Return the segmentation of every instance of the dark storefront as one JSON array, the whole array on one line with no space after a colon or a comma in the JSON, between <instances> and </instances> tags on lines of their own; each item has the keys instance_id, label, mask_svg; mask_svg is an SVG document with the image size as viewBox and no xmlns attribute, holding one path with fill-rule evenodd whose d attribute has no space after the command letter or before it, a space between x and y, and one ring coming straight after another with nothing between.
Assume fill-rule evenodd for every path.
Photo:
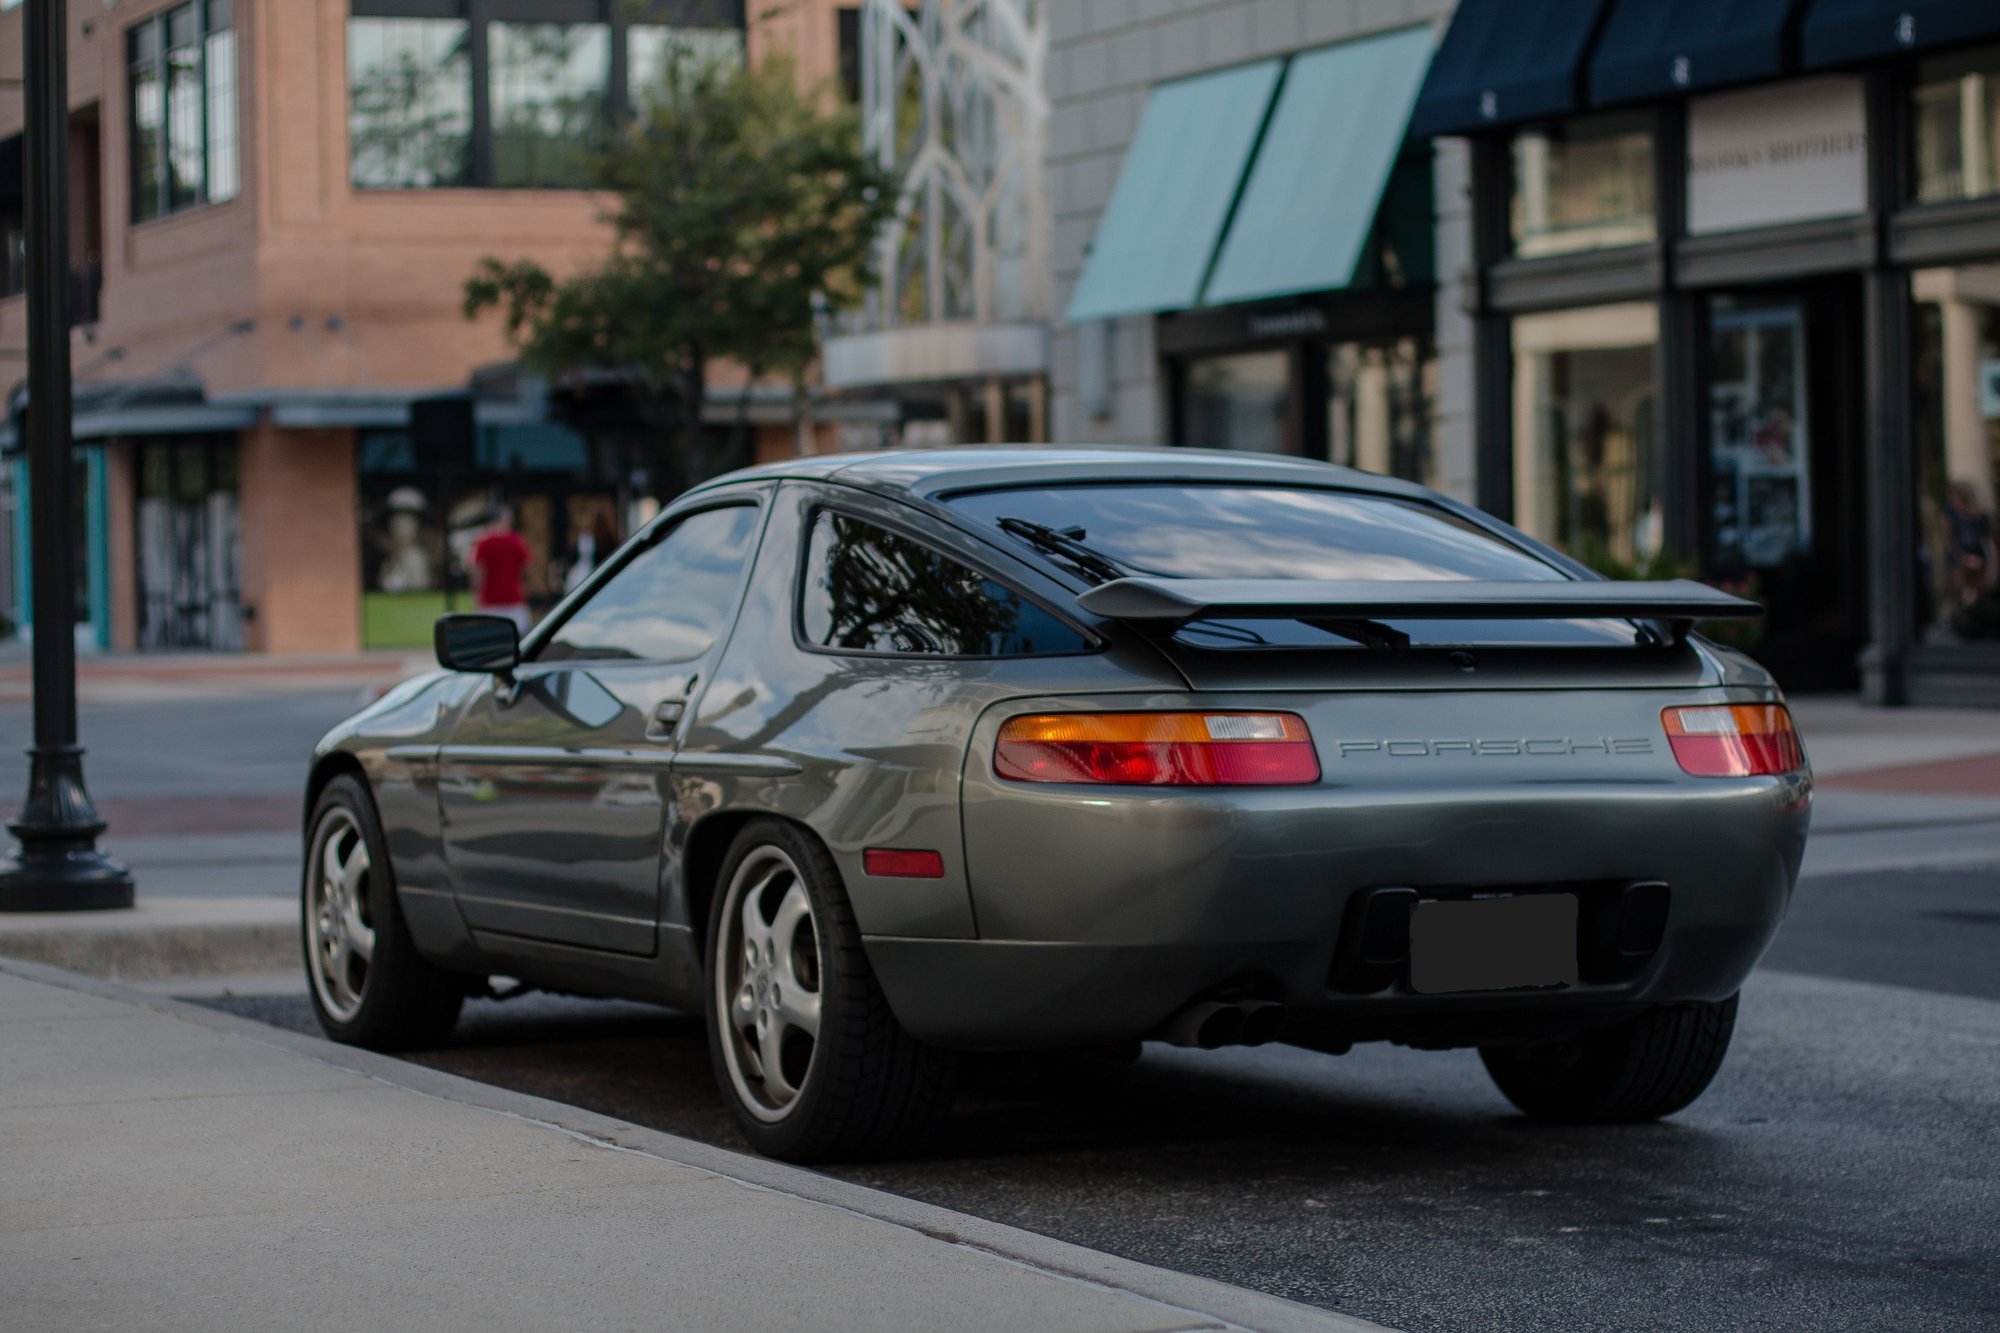
<instances>
[{"instance_id":1,"label":"dark storefront","mask_svg":"<svg viewBox=\"0 0 2000 1333\"><path fill-rule=\"evenodd\" d=\"M1418 99L1413 135L1467 135L1472 147L1474 250L1481 280L1474 327L1480 503L1613 574L1688 572L1754 592L1771 610L1755 650L1793 689L1856 687L1878 702L2000 702L2000 576L1991 540L2000 445L2000 6L1848 0L1463 0Z\"/></svg>"},{"instance_id":2,"label":"dark storefront","mask_svg":"<svg viewBox=\"0 0 2000 1333\"><path fill-rule=\"evenodd\" d=\"M524 578L531 608L540 613L562 596L577 559L609 553L579 550L587 533L592 545L619 541L633 516L620 509L621 496L631 503L617 459L593 456L591 444L581 435L557 423L522 421L478 424L471 456L444 464L417 453L409 430L364 430L357 437L362 535L363 641L367 647L405 647L427 645L434 618L449 608L471 609L469 552L501 504L507 504L533 556Z\"/></svg>"},{"instance_id":3,"label":"dark storefront","mask_svg":"<svg viewBox=\"0 0 2000 1333\"><path fill-rule=\"evenodd\" d=\"M1307 456L1435 484L1437 472L1434 436L1439 371L1431 333L1434 292L1423 287L1162 317L1156 337L1169 371L1172 442L1193 447L1224 447Z\"/></svg>"}]
</instances>

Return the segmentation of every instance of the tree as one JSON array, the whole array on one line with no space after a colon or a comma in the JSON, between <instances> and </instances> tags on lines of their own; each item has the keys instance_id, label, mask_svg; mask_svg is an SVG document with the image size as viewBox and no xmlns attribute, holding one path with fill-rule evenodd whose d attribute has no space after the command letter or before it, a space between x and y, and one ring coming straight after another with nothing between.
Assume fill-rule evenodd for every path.
<instances>
[{"instance_id":1,"label":"tree","mask_svg":"<svg viewBox=\"0 0 2000 1333\"><path fill-rule=\"evenodd\" d=\"M752 70L692 49L666 62L659 85L629 124L613 129L593 165L594 184L615 196L613 251L600 265L559 281L533 260L484 258L465 286L464 311L469 318L497 307L524 367L555 379L592 373L628 387L646 424L680 444L683 465L697 477L720 469L700 429L711 365L724 357L744 366L751 380L782 373L799 385L816 352L816 317L857 303L867 286L877 232L893 210L893 177L866 157L854 112L800 91L789 61L768 59ZM750 389L745 385L730 453L744 453Z\"/></svg>"}]
</instances>

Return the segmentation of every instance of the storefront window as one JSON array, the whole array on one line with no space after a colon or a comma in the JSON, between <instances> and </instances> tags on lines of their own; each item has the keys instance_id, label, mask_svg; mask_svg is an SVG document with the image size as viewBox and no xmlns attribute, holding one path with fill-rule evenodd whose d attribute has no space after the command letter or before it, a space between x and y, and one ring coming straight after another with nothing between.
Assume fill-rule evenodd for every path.
<instances>
[{"instance_id":1,"label":"storefront window","mask_svg":"<svg viewBox=\"0 0 2000 1333\"><path fill-rule=\"evenodd\" d=\"M1520 133L1514 140L1513 243L1517 254L1530 257L1649 242L1655 238L1653 142L1649 117L1644 113L1620 113L1577 119Z\"/></svg>"},{"instance_id":2,"label":"storefront window","mask_svg":"<svg viewBox=\"0 0 2000 1333\"><path fill-rule=\"evenodd\" d=\"M540 616L623 539L616 482L593 461L584 439L558 424L526 423L479 427L473 459L442 469L419 458L407 431L364 431L358 438L361 507L364 647L413 648L429 643L433 622L448 609L470 610L470 550L504 500L532 554L524 579L531 609Z\"/></svg>"},{"instance_id":3,"label":"storefront window","mask_svg":"<svg viewBox=\"0 0 2000 1333\"><path fill-rule=\"evenodd\" d=\"M1292 454L1302 452L1291 420L1291 354L1283 349L1195 359L1187 365L1184 399L1184 443L1194 447Z\"/></svg>"},{"instance_id":4,"label":"storefront window","mask_svg":"<svg viewBox=\"0 0 2000 1333\"><path fill-rule=\"evenodd\" d=\"M1660 552L1662 521L1654 474L1657 312L1651 304L1632 304L1520 317L1514 323L1515 524L1606 573L1630 574Z\"/></svg>"},{"instance_id":5,"label":"storefront window","mask_svg":"<svg viewBox=\"0 0 2000 1333\"><path fill-rule=\"evenodd\" d=\"M1328 456L1332 462L1432 485L1437 484L1433 438L1439 372L1431 339L1415 337L1375 342L1332 344L1327 350L1327 402Z\"/></svg>"},{"instance_id":6,"label":"storefront window","mask_svg":"<svg viewBox=\"0 0 2000 1333\"><path fill-rule=\"evenodd\" d=\"M1917 200L1924 204L2000 194L2000 47L1990 47L1921 62L1913 92L1914 174Z\"/></svg>"},{"instance_id":7,"label":"storefront window","mask_svg":"<svg viewBox=\"0 0 2000 1333\"><path fill-rule=\"evenodd\" d=\"M2000 496L2000 265L1920 271L1913 276L1916 317L1918 547L1915 564L1925 616L1918 633L1925 642L2000 641L2000 555L1995 548L1996 496Z\"/></svg>"},{"instance_id":8,"label":"storefront window","mask_svg":"<svg viewBox=\"0 0 2000 1333\"><path fill-rule=\"evenodd\" d=\"M1743 302L1717 297L1710 318L1710 482L1712 493L1712 551L1714 562L1723 571L1771 570L1813 550L1810 453L1811 426L1805 393L1805 310L1799 302Z\"/></svg>"},{"instance_id":9,"label":"storefront window","mask_svg":"<svg viewBox=\"0 0 2000 1333\"><path fill-rule=\"evenodd\" d=\"M236 439L226 436L149 437L136 446L138 642L142 649L196 648L234 652L244 647L244 619L241 601L238 459Z\"/></svg>"}]
</instances>

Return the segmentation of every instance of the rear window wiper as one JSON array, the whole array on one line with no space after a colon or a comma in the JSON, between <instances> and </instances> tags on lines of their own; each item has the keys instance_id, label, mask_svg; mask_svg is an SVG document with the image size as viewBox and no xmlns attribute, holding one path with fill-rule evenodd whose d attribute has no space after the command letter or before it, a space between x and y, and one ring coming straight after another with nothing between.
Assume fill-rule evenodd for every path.
<instances>
[{"instance_id":1,"label":"rear window wiper","mask_svg":"<svg viewBox=\"0 0 2000 1333\"><path fill-rule=\"evenodd\" d=\"M1410 634L1382 621L1354 618L1301 618L1308 626L1336 636L1346 638L1371 649L1389 651L1404 651L1411 646Z\"/></svg>"},{"instance_id":2,"label":"rear window wiper","mask_svg":"<svg viewBox=\"0 0 2000 1333\"><path fill-rule=\"evenodd\" d=\"M1111 557L1088 546L1080 539L1085 535L1082 529L1058 530L1043 524L1017 517L1004 516L995 520L999 528L1045 554L1060 556L1079 573L1101 583L1119 579L1133 572Z\"/></svg>"}]
</instances>

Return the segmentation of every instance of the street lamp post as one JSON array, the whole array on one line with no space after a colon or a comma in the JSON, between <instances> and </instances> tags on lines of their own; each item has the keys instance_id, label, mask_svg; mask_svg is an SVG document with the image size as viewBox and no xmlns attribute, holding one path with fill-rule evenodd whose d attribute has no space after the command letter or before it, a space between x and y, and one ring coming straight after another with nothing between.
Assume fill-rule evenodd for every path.
<instances>
[{"instance_id":1,"label":"street lamp post","mask_svg":"<svg viewBox=\"0 0 2000 1333\"><path fill-rule=\"evenodd\" d=\"M73 513L69 313L66 4L63 0L30 0L24 7L25 185L28 405L24 419L29 475L33 612L33 735L28 794L20 814L9 825L20 846L0 864L0 911L79 910L131 907L135 897L130 873L95 846L105 827L86 790L78 735L75 681Z\"/></svg>"}]
</instances>

